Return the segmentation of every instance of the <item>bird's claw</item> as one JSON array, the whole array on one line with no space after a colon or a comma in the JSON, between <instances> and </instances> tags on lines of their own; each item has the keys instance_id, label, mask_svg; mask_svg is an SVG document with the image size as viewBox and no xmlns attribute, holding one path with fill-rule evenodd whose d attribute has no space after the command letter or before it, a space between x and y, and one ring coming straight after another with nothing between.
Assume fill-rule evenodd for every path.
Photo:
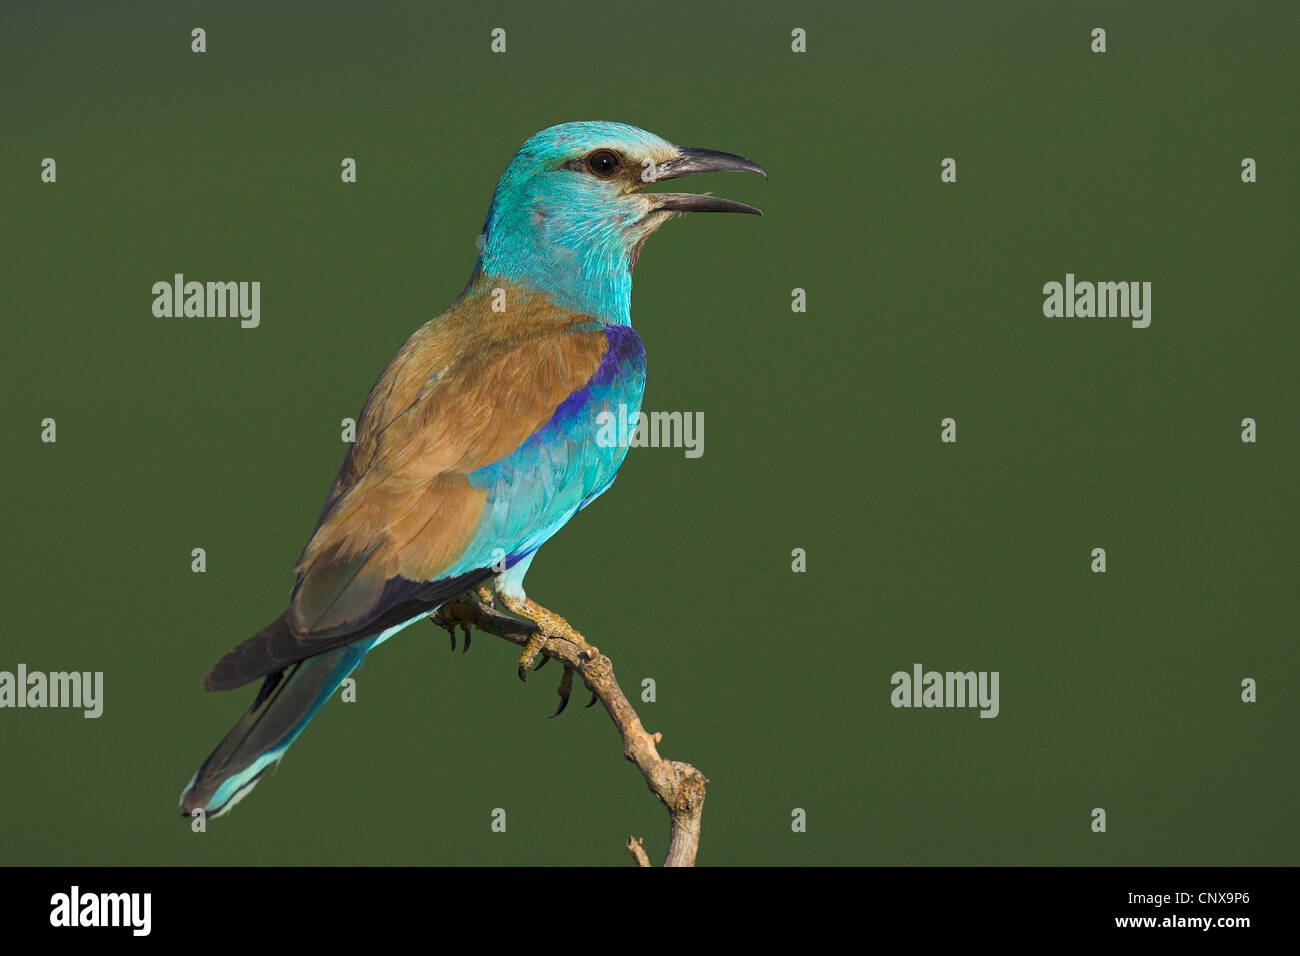
<instances>
[{"instance_id":1,"label":"bird's claw","mask_svg":"<svg viewBox=\"0 0 1300 956\"><path fill-rule=\"evenodd\" d=\"M448 632L450 640L451 650L453 653L457 650L455 623L448 624L435 621L436 625L443 628ZM471 629L468 624L462 623L461 625L464 638L464 643L462 653L468 652L471 642Z\"/></svg>"},{"instance_id":2,"label":"bird's claw","mask_svg":"<svg viewBox=\"0 0 1300 956\"><path fill-rule=\"evenodd\" d=\"M436 626L446 630L450 637L451 649L453 653L456 649L455 623L447 621L440 616L436 610L435 612L428 615L428 619ZM468 631L467 633L467 643L468 641Z\"/></svg>"},{"instance_id":3,"label":"bird's claw","mask_svg":"<svg viewBox=\"0 0 1300 956\"><path fill-rule=\"evenodd\" d=\"M539 632L530 637L523 651L518 659L518 675L521 681L527 681L527 671L540 651L545 641L545 637Z\"/></svg>"},{"instance_id":4,"label":"bird's claw","mask_svg":"<svg viewBox=\"0 0 1300 956\"><path fill-rule=\"evenodd\" d=\"M561 714L566 708L570 698L574 672L572 668L566 665L557 692L561 698L558 706L554 713L549 718L553 719Z\"/></svg>"}]
</instances>

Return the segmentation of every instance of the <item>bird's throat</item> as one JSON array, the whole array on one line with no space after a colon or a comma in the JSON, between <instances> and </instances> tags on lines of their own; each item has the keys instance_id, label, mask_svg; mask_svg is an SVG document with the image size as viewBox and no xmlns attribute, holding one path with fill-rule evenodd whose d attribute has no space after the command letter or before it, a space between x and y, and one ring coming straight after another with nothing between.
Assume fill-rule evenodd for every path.
<instances>
[{"instance_id":1,"label":"bird's throat","mask_svg":"<svg viewBox=\"0 0 1300 956\"><path fill-rule=\"evenodd\" d=\"M507 256L493 256L489 247L480 258L472 285L483 286L490 290L494 279L503 280L503 285L516 285L545 297L561 308L591 316L603 324L630 324L631 269L642 243L637 243L629 255L615 249L601 255L578 255L567 249L517 249Z\"/></svg>"}]
</instances>

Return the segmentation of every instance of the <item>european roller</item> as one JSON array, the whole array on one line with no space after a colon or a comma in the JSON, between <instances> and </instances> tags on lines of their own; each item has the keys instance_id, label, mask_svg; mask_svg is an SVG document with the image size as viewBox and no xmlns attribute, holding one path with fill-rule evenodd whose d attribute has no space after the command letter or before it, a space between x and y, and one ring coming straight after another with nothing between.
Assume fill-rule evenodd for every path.
<instances>
[{"instance_id":1,"label":"european roller","mask_svg":"<svg viewBox=\"0 0 1300 956\"><path fill-rule=\"evenodd\" d=\"M569 623L525 595L524 578L541 545L610 487L628 449L597 438L610 413L623 406L635 421L646 384L643 342L629 324L632 272L647 237L676 214L687 212L761 213L751 206L710 195L645 191L654 182L714 171L766 172L757 164L728 152L677 146L632 125L575 121L540 131L519 148L497 183L479 242L479 257L466 287L447 310L414 332L379 376L357 420L356 435L327 496L316 526L296 564L296 581L284 614L216 662L202 681L208 690L229 690L259 679L263 682L250 708L197 771L181 795L182 812L219 816L248 794L368 652L468 589L535 624L539 635L583 641ZM520 657L520 675L536 653L535 646Z\"/></svg>"}]
</instances>

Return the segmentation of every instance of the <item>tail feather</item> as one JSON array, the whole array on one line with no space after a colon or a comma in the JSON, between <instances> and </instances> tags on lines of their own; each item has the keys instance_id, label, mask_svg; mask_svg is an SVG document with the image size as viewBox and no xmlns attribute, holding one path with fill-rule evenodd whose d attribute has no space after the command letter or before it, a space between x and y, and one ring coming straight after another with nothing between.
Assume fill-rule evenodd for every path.
<instances>
[{"instance_id":1,"label":"tail feather","mask_svg":"<svg viewBox=\"0 0 1300 956\"><path fill-rule=\"evenodd\" d=\"M207 690L224 691L283 671L295 663L335 648L374 638L373 644L377 644L413 620L435 611L447 599L481 583L494 573L491 568L482 568L449 578L418 584L397 577L386 584L384 601L392 601L356 628L334 628L305 633L296 631L290 622L292 612L288 610L252 637L240 643L214 664L202 682Z\"/></svg>"},{"instance_id":2,"label":"tail feather","mask_svg":"<svg viewBox=\"0 0 1300 956\"><path fill-rule=\"evenodd\" d=\"M234 726L200 768L183 791L180 803L184 815L192 816L195 809L203 809L209 818L223 815L249 792L266 769L278 761L320 708L361 661L372 642L362 642L336 648L297 663L287 670L267 677L252 706Z\"/></svg>"}]
</instances>

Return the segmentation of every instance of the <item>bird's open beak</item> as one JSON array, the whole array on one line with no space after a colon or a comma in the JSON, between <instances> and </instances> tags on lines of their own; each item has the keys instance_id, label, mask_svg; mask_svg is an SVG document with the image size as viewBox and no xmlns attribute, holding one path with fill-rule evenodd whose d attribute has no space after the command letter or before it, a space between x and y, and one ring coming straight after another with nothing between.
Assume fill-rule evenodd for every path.
<instances>
[{"instance_id":1,"label":"bird's open beak","mask_svg":"<svg viewBox=\"0 0 1300 956\"><path fill-rule=\"evenodd\" d=\"M677 147L677 156L656 166L650 183L694 174L727 171L752 172L767 177L766 171L757 163L736 155L712 149L691 147ZM762 215L761 210L746 204L706 194L676 193L645 194L656 203L656 210L683 212L730 212Z\"/></svg>"}]
</instances>

